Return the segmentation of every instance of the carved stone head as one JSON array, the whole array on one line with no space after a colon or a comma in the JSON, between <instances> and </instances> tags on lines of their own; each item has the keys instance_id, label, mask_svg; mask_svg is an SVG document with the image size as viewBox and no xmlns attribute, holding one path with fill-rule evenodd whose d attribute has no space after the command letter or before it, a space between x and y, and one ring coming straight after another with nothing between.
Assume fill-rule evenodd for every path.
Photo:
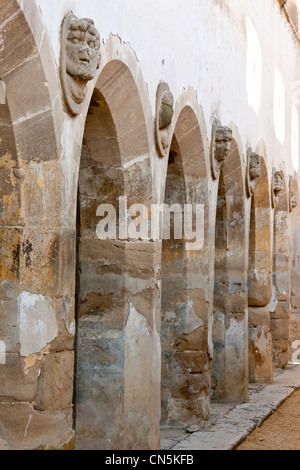
<instances>
[{"instance_id":1,"label":"carved stone head","mask_svg":"<svg viewBox=\"0 0 300 470\"><path fill-rule=\"evenodd\" d=\"M215 158L217 162L222 163L226 158L228 154L230 149L233 136L232 135L232 131L229 127L223 126L218 126L215 133Z\"/></svg>"},{"instance_id":2,"label":"carved stone head","mask_svg":"<svg viewBox=\"0 0 300 470\"><path fill-rule=\"evenodd\" d=\"M273 189L276 195L278 195L279 192L283 190L283 186L284 186L283 182L283 178L281 172L277 171L276 171L273 176Z\"/></svg>"},{"instance_id":3,"label":"carved stone head","mask_svg":"<svg viewBox=\"0 0 300 470\"><path fill-rule=\"evenodd\" d=\"M246 187L248 195L249 198L253 195L256 183L261 174L261 157L257 154L249 147L247 151L247 162L246 183Z\"/></svg>"},{"instance_id":4,"label":"carved stone head","mask_svg":"<svg viewBox=\"0 0 300 470\"><path fill-rule=\"evenodd\" d=\"M94 78L100 63L100 56L99 52L100 48L100 36L91 19L74 17L70 24L68 31L66 45L66 65L67 73L78 80L88 81Z\"/></svg>"},{"instance_id":5,"label":"carved stone head","mask_svg":"<svg viewBox=\"0 0 300 470\"><path fill-rule=\"evenodd\" d=\"M64 98L68 111L72 115L78 115L82 111L87 91L87 83L95 77L100 64L100 36L91 19L85 18L77 18L72 12L68 12L63 19L61 27L61 42L60 65L60 77Z\"/></svg>"},{"instance_id":6,"label":"carved stone head","mask_svg":"<svg viewBox=\"0 0 300 470\"><path fill-rule=\"evenodd\" d=\"M249 166L249 174L250 178L252 181L260 177L261 170L260 165L260 156L255 153L251 153L250 157Z\"/></svg>"},{"instance_id":7,"label":"carved stone head","mask_svg":"<svg viewBox=\"0 0 300 470\"><path fill-rule=\"evenodd\" d=\"M271 190L272 204L272 205L274 209L277 205L279 198L280 193L284 188L284 182L282 172L273 170L272 183L272 192Z\"/></svg>"},{"instance_id":8,"label":"carved stone head","mask_svg":"<svg viewBox=\"0 0 300 470\"><path fill-rule=\"evenodd\" d=\"M170 125L171 124L174 112L174 98L172 93L168 90L166 90L163 94L161 100L161 102L159 114L159 130L164 129Z\"/></svg>"},{"instance_id":9,"label":"carved stone head","mask_svg":"<svg viewBox=\"0 0 300 470\"><path fill-rule=\"evenodd\" d=\"M210 150L210 156L212 176L215 179L217 179L222 164L228 155L231 145L233 139L233 135L232 130L228 127L221 125L220 120L214 119L212 126L212 134Z\"/></svg>"},{"instance_id":10,"label":"carved stone head","mask_svg":"<svg viewBox=\"0 0 300 470\"><path fill-rule=\"evenodd\" d=\"M171 143L172 135L172 126L171 126L174 113L174 99L173 95L170 91L168 84L164 82L160 82L157 89L156 96L156 117L155 122L156 144L158 151L159 155L162 157L168 156L168 150Z\"/></svg>"},{"instance_id":11,"label":"carved stone head","mask_svg":"<svg viewBox=\"0 0 300 470\"><path fill-rule=\"evenodd\" d=\"M290 209L291 211L295 208L297 207L297 201L295 195L296 194L291 193L290 196Z\"/></svg>"}]
</instances>

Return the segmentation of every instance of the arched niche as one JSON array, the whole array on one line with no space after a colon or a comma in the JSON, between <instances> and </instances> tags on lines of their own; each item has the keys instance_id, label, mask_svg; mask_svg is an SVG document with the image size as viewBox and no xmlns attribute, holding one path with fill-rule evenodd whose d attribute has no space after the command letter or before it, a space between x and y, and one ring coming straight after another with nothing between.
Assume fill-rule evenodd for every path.
<instances>
[{"instance_id":1,"label":"arched niche","mask_svg":"<svg viewBox=\"0 0 300 470\"><path fill-rule=\"evenodd\" d=\"M268 306L271 300L272 294L272 225L270 187L269 180L265 161L263 148L260 148L260 175L256 180L250 206L249 243L248 288L249 344L249 382L271 383L273 379L272 340L270 332L270 314Z\"/></svg>"},{"instance_id":2,"label":"arched niche","mask_svg":"<svg viewBox=\"0 0 300 470\"><path fill-rule=\"evenodd\" d=\"M248 357L247 328L247 288L246 235L245 193L241 146L235 131L229 154L221 167L218 184L215 231L215 266L213 326L213 342L214 348L212 370L212 399L221 402L247 402L248 388L248 366L247 361Z\"/></svg>"},{"instance_id":3,"label":"arched niche","mask_svg":"<svg viewBox=\"0 0 300 470\"><path fill-rule=\"evenodd\" d=\"M162 283L161 334L162 356L162 426L184 426L209 419L209 405L210 361L208 349L209 283L209 239L208 235L209 219L209 206L207 172L207 154L204 135L200 120L192 106L185 105L175 112L174 129L169 155L166 178L164 203L170 208L177 206L176 213L171 219L170 237L163 239L161 269ZM184 230L183 223L188 215L186 209L188 203L194 210L190 228L198 236L190 238ZM178 220L182 220L182 228L176 236L173 228L178 229ZM200 209L200 217L196 220L196 208L197 204Z\"/></svg>"},{"instance_id":4,"label":"arched niche","mask_svg":"<svg viewBox=\"0 0 300 470\"><path fill-rule=\"evenodd\" d=\"M159 444L159 394L160 379L158 372L160 353L155 311L159 298L154 266L157 247L154 242L136 237L120 228L120 221L129 225L135 217L134 213L122 217L126 204L129 211L133 204L141 204L148 210L152 196L152 182L147 127L138 87L128 66L120 60L110 60L102 68L98 77L87 114L84 132L79 172L77 218L77 261L76 316L77 324L76 347L76 396L75 400L76 434L76 445L78 449L136 449L157 448ZM97 230L99 225L107 216L107 207L103 204L109 205L113 219L110 226L117 224L115 235L101 238Z\"/></svg>"},{"instance_id":5,"label":"arched niche","mask_svg":"<svg viewBox=\"0 0 300 470\"><path fill-rule=\"evenodd\" d=\"M274 366L280 368L288 363L290 356L289 333L290 313L291 309L290 298L290 233L289 210L289 193L285 173L281 170L282 182L282 188L277 197L274 212L274 227L273 250L273 301L270 308L271 320L271 329L273 349L273 358Z\"/></svg>"}]
</instances>

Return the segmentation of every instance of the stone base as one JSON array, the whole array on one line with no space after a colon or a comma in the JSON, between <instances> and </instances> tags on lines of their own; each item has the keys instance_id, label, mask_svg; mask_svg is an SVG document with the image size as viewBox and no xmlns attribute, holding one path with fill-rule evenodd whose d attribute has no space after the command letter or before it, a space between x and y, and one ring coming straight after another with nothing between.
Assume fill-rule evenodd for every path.
<instances>
[{"instance_id":1,"label":"stone base","mask_svg":"<svg viewBox=\"0 0 300 470\"><path fill-rule=\"evenodd\" d=\"M248 311L249 317L249 379L250 383L272 383L273 379L273 370L272 347L272 338L270 330L270 314L267 308L257 307L249 307Z\"/></svg>"},{"instance_id":2,"label":"stone base","mask_svg":"<svg viewBox=\"0 0 300 470\"><path fill-rule=\"evenodd\" d=\"M300 363L300 312L292 312L291 314L290 329L290 343L291 359L290 357L291 362L296 363Z\"/></svg>"}]
</instances>

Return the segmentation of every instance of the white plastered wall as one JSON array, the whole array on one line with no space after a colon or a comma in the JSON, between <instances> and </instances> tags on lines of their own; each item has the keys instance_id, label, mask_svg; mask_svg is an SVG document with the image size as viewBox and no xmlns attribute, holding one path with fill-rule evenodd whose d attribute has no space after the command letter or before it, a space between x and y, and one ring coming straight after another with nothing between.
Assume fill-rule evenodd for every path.
<instances>
[{"instance_id":1,"label":"white plastered wall","mask_svg":"<svg viewBox=\"0 0 300 470\"><path fill-rule=\"evenodd\" d=\"M296 42L291 29L276 0L261 0L257 2L250 0L176 0L115 0L88 0L84 2L80 0L36 0L42 12L42 18L50 36L54 53L58 63L59 51L59 26L65 12L71 9L78 17L92 17L104 42L112 34L118 35L122 41L129 42L137 57L145 81L149 90L149 98L154 113L156 88L160 80L166 80L177 100L184 88L192 87L197 93L198 100L204 111L208 133L214 114L225 124L234 121L240 132L244 151L250 144L254 149L259 142L264 141L266 146L268 168L281 167L284 160L287 174L292 174L298 170L299 138L299 106L297 98L297 82L300 78L298 70L300 46Z\"/></svg>"}]
</instances>

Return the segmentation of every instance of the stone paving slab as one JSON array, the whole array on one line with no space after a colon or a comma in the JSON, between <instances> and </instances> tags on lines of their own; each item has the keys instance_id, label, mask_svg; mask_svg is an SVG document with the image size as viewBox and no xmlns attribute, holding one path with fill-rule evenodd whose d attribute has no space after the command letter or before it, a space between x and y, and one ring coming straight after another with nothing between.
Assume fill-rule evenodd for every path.
<instances>
[{"instance_id":1,"label":"stone paving slab","mask_svg":"<svg viewBox=\"0 0 300 470\"><path fill-rule=\"evenodd\" d=\"M172 439L168 439L166 429L162 443L162 448L176 450L186 451L193 450L232 450L238 446L255 428L259 426L289 397L297 390L300 389L300 364L289 364L285 370L276 372L273 383L268 385L261 384L250 387L249 403L236 405L212 405L212 411L210 423L207 428L190 434L186 433L186 437L182 439L183 435L176 435L173 429Z\"/></svg>"}]
</instances>

